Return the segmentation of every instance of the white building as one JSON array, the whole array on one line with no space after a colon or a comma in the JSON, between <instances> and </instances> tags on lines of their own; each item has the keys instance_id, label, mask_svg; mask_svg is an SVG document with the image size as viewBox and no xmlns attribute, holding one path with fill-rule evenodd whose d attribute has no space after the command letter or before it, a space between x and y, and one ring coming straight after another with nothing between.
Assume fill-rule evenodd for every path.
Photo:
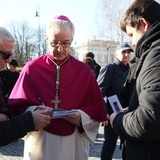
<instances>
[{"instance_id":1,"label":"white building","mask_svg":"<svg viewBox=\"0 0 160 160\"><path fill-rule=\"evenodd\" d=\"M84 55L88 52L92 52L95 56L95 61L102 66L116 61L115 52L116 48L119 44L120 42L113 41L97 40L90 40L90 41L82 43L83 44L76 44L73 46L74 52L72 49L72 55L76 58L82 61L83 61Z\"/></svg>"},{"instance_id":2,"label":"white building","mask_svg":"<svg viewBox=\"0 0 160 160\"><path fill-rule=\"evenodd\" d=\"M88 52L92 52L95 56L95 61L101 65L102 66L107 65L105 64L111 63L116 60L114 55L116 48L119 43L119 42L112 41L98 40L90 40L90 41L82 43L83 44L76 45L74 46L75 54L76 58L82 61L83 61L84 55Z\"/></svg>"}]
</instances>

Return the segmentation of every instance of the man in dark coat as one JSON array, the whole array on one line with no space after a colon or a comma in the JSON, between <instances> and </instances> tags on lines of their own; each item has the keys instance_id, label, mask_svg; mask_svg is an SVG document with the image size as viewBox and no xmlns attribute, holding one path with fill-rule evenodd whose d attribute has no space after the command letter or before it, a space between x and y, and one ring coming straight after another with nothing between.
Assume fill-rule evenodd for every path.
<instances>
[{"instance_id":1,"label":"man in dark coat","mask_svg":"<svg viewBox=\"0 0 160 160\"><path fill-rule=\"evenodd\" d=\"M121 22L121 29L127 33L132 39L132 45L137 47L135 49L135 54L138 61L136 69L134 76L135 82L129 102L128 106L129 112L127 113L121 112L117 114L113 113L110 117L110 121L112 125L115 132L126 140L126 160L158 160L160 156L160 77L159 79L160 71L160 4L153 0L135 0L126 12Z\"/></svg>"},{"instance_id":2,"label":"man in dark coat","mask_svg":"<svg viewBox=\"0 0 160 160\"><path fill-rule=\"evenodd\" d=\"M109 64L102 68L97 79L97 81L106 104L107 112L109 115L113 113L113 111L107 99L108 96L119 95L126 80L129 70L129 64L131 52L133 52L132 48L126 43L123 43L118 45L116 51L115 50L115 55L117 59L117 62L115 63ZM104 137L105 141L104 141L101 153L101 160L112 160L112 157L115 150L118 137L118 136L113 130L110 124L110 123L103 122L104 128Z\"/></svg>"},{"instance_id":3,"label":"man in dark coat","mask_svg":"<svg viewBox=\"0 0 160 160\"><path fill-rule=\"evenodd\" d=\"M13 88L18 78L20 73L17 71L16 70L17 65L18 67L18 62L14 59L12 59L10 63L8 63L6 68L2 71L0 73L0 77L2 81L3 86L2 84L3 97L5 101L6 105L8 103L8 99Z\"/></svg>"}]
</instances>

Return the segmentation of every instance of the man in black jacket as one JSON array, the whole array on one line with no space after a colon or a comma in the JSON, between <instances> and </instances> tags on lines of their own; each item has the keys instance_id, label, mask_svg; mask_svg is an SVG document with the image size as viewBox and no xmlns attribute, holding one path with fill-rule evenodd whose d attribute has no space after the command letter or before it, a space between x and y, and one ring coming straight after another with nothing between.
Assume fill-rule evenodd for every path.
<instances>
[{"instance_id":1,"label":"man in black jacket","mask_svg":"<svg viewBox=\"0 0 160 160\"><path fill-rule=\"evenodd\" d=\"M115 63L106 65L104 68L102 68L99 74L97 81L101 91L106 103L107 113L109 113L109 115L113 113L113 111L107 99L108 96L119 95L126 80L129 70L129 66L130 56L131 52L133 52L132 48L126 43L121 43L123 44L118 45L116 50L115 55L118 61ZM104 137L105 141L104 141L101 153L101 160L112 160L112 158L114 151L116 147L116 143L118 138L118 136L113 130L110 124L110 123L103 122L104 128Z\"/></svg>"},{"instance_id":2,"label":"man in black jacket","mask_svg":"<svg viewBox=\"0 0 160 160\"><path fill-rule=\"evenodd\" d=\"M20 74L17 70L16 72L16 66L17 68L18 64L17 60L13 59L12 59L10 63L9 62L4 70L0 72L0 77L3 85L2 86L3 97L5 101L6 105L8 103L8 99L13 88L16 82L19 77L19 73Z\"/></svg>"},{"instance_id":3,"label":"man in black jacket","mask_svg":"<svg viewBox=\"0 0 160 160\"><path fill-rule=\"evenodd\" d=\"M134 82L131 96L130 97L128 105L129 111L128 113L121 112L117 114L113 113L110 117L110 121L112 125L115 132L126 140L126 160L155 160L159 159L160 155L160 91L160 77L159 79L160 71L160 4L153 0L135 0L125 13L123 18L121 22L121 29L129 35L132 39L132 45L137 47L135 49L135 54L138 61L134 76L135 81Z\"/></svg>"},{"instance_id":4,"label":"man in black jacket","mask_svg":"<svg viewBox=\"0 0 160 160\"><path fill-rule=\"evenodd\" d=\"M29 132L35 130L39 130L43 128L50 123L51 118L49 115L52 111L49 107L45 109L42 105L36 107L39 108L35 111L27 111L22 115L16 117L12 117L10 112L7 107L2 96L2 84L0 80L0 146L6 145L7 144L15 140L24 136ZM0 28L0 72L5 67L7 63L10 63L13 54L12 54L14 47L15 42L14 38L5 28L1 27Z\"/></svg>"}]
</instances>

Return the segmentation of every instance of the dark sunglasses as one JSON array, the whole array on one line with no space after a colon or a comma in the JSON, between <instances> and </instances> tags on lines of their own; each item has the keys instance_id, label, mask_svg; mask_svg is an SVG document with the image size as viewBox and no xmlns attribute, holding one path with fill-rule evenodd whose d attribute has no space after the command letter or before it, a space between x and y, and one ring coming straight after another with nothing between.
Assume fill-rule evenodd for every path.
<instances>
[{"instance_id":1,"label":"dark sunglasses","mask_svg":"<svg viewBox=\"0 0 160 160\"><path fill-rule=\"evenodd\" d=\"M6 60L13 55L13 53L0 51L0 53L3 59Z\"/></svg>"}]
</instances>

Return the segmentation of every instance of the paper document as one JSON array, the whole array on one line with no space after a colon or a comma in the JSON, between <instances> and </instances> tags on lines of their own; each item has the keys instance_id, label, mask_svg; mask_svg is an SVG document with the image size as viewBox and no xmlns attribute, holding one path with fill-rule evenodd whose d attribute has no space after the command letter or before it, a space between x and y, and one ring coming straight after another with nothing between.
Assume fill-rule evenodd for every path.
<instances>
[{"instance_id":1,"label":"paper document","mask_svg":"<svg viewBox=\"0 0 160 160\"><path fill-rule=\"evenodd\" d=\"M52 118L61 118L63 116L72 115L77 113L79 111L75 110L55 110L54 112L53 110Z\"/></svg>"},{"instance_id":2,"label":"paper document","mask_svg":"<svg viewBox=\"0 0 160 160\"><path fill-rule=\"evenodd\" d=\"M117 113L123 110L122 106L121 105L117 96L118 95L114 95L109 97L108 98L109 102L112 108L114 113Z\"/></svg>"}]
</instances>

